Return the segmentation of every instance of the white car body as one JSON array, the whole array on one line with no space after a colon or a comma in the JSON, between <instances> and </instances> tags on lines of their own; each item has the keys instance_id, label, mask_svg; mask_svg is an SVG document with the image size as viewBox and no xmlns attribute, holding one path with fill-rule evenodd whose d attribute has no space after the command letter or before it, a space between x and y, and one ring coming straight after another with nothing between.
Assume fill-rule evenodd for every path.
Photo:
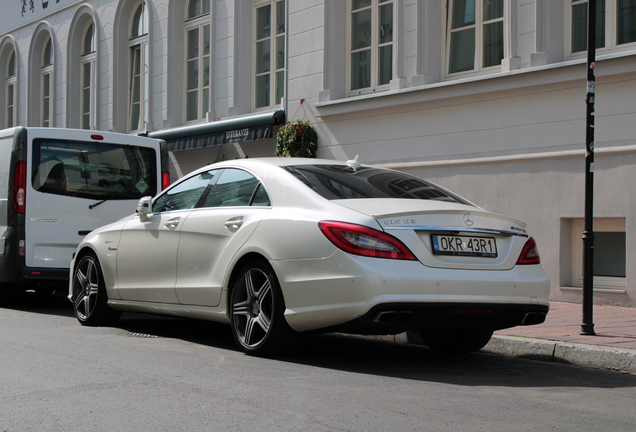
<instances>
[{"instance_id":1,"label":"white car body","mask_svg":"<svg viewBox=\"0 0 636 432\"><path fill-rule=\"evenodd\" d=\"M363 333L390 333L439 325L426 320L436 308L458 307L452 314L482 314L493 320L492 328L543 322L548 309L549 279L539 264L518 265L517 261L529 238L522 222L486 211L470 203L398 198L325 199L280 166L345 165L339 162L311 159L270 158L228 161L205 167L187 176L163 192L168 193L182 181L213 170L233 168L248 172L264 186L271 205L191 208L144 215L135 214L91 232L78 247L77 257L92 251L100 264L109 308L197 318L231 323L230 291L234 284L233 276L248 257L263 259L274 272L284 299L284 320L296 332L336 329ZM349 253L335 246L318 227L320 221L339 221L363 226L391 235L404 244L416 259L406 260L371 257ZM478 236L496 241L496 257L440 255L433 253L431 236L437 234ZM504 316L498 309L517 313L514 323L496 323L495 315ZM76 257L71 266L69 299L78 301L73 286Z\"/></svg>"}]
</instances>

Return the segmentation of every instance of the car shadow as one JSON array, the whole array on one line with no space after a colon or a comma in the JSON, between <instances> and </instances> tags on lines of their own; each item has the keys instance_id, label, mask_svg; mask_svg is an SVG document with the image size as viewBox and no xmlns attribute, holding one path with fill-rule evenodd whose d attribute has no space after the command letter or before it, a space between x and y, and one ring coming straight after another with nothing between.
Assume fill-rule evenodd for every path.
<instances>
[{"instance_id":1,"label":"car shadow","mask_svg":"<svg viewBox=\"0 0 636 432\"><path fill-rule=\"evenodd\" d=\"M305 337L302 346L293 354L270 359L276 361L353 373L464 386L540 387L552 388L565 387L631 388L636 387L636 375L563 364L501 356L482 352L467 354L439 354L425 346L400 343L361 336L337 334L310 334ZM110 327L123 336L150 338L154 337L176 339L211 348L229 351L236 355L241 355L228 325L207 321L131 312L124 312L119 320ZM11 308L36 313L63 316L75 319L71 303L62 295L45 295L34 293L25 293L14 300ZM256 363L269 360L250 356L249 360Z\"/></svg>"},{"instance_id":2,"label":"car shadow","mask_svg":"<svg viewBox=\"0 0 636 432\"><path fill-rule=\"evenodd\" d=\"M5 309L10 309L33 313L53 315L71 317L75 317L71 302L67 299L65 293L54 292L52 293L42 293L31 291L22 291L13 295L10 302L2 306Z\"/></svg>"},{"instance_id":3,"label":"car shadow","mask_svg":"<svg viewBox=\"0 0 636 432\"><path fill-rule=\"evenodd\" d=\"M393 342L360 336L337 334L310 334L305 337L302 345L294 354L276 357L274 361L284 362L346 372L420 381L435 382L464 386L540 387L575 387L624 388L636 387L636 375L563 364L501 356L482 352L467 354L439 354L424 346ZM173 338L209 347L239 353L228 325L205 321L124 312L121 319L112 327L125 331L129 336ZM255 363L268 360L252 357Z\"/></svg>"}]
</instances>

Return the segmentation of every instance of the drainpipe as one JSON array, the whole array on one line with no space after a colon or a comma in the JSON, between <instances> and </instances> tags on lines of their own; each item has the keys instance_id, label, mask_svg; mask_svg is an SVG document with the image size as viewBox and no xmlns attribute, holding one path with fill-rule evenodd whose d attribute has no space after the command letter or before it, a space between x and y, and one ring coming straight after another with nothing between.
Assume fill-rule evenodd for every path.
<instances>
[{"instance_id":1,"label":"drainpipe","mask_svg":"<svg viewBox=\"0 0 636 432\"><path fill-rule=\"evenodd\" d=\"M288 104L289 100L288 93L289 86L288 84L289 78L288 80L289 46L289 8L290 0L285 0L285 58L284 81L284 102L285 120L289 122L288 115Z\"/></svg>"}]
</instances>

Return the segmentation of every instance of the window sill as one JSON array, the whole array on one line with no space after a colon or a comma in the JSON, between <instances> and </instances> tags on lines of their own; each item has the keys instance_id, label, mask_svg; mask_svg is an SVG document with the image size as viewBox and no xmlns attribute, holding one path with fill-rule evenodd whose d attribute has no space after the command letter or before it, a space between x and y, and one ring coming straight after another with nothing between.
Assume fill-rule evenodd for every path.
<instances>
[{"instance_id":1,"label":"window sill","mask_svg":"<svg viewBox=\"0 0 636 432\"><path fill-rule=\"evenodd\" d=\"M594 287L593 292L598 293L622 294L627 294L627 289L613 288ZM558 288L562 291L567 291L582 292L584 288L580 287L560 287Z\"/></svg>"}]
</instances>

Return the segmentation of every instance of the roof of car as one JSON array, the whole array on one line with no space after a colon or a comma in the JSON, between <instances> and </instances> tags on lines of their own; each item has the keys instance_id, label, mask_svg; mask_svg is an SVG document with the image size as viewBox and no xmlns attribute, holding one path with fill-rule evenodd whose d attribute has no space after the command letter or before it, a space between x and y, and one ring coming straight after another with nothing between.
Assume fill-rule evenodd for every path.
<instances>
[{"instance_id":1,"label":"roof of car","mask_svg":"<svg viewBox=\"0 0 636 432\"><path fill-rule=\"evenodd\" d=\"M212 164L212 165L216 166L231 165L235 164L244 165L250 165L254 163L262 163L274 166L287 166L310 165L347 165L347 161L334 160L326 159L304 158L274 157L265 157L263 158L253 158L229 160ZM363 163L359 166L365 166Z\"/></svg>"}]
</instances>

